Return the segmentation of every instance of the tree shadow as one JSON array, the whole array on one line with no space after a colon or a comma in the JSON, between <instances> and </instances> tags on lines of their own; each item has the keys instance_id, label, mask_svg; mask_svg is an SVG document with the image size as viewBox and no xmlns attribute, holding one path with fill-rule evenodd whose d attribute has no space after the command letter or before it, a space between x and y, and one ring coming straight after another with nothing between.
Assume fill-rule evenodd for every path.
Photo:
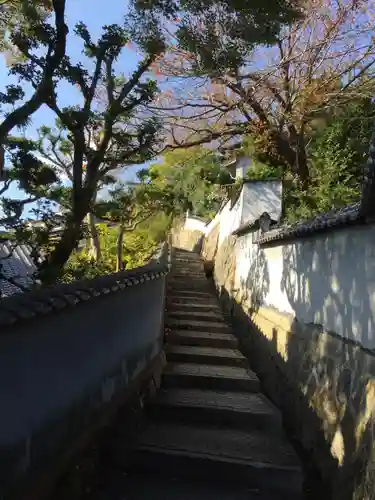
<instances>
[{"instance_id":1,"label":"tree shadow","mask_svg":"<svg viewBox=\"0 0 375 500\"><path fill-rule=\"evenodd\" d=\"M273 336L270 341L261 329L256 326L251 320L252 311L246 312L240 304L222 286L220 301L227 316L233 325L235 335L239 338L241 350L249 360L251 368L258 376L261 383L262 391L279 409L282 415L284 429L288 438L294 447L301 461L304 471L304 498L314 500L318 498L331 499L331 487L328 480L323 477L312 456L311 449L305 448L300 439L300 432L304 429L314 435L315 445L319 447L321 456L332 468L336 469L336 461L331 458L329 447L325 442L320 420L300 391L297 383L293 383L288 379L286 363L277 350L277 331L273 331Z\"/></svg>"},{"instance_id":2,"label":"tree shadow","mask_svg":"<svg viewBox=\"0 0 375 500\"><path fill-rule=\"evenodd\" d=\"M247 291L237 303L236 291L227 284L221 286L220 297L225 311L230 317L243 350L261 381L263 390L282 412L285 429L303 462L305 473L304 498L320 498L350 500L374 499L375 455L373 450L375 394L375 360L374 353L358 344L373 341L373 317L368 287L375 283L375 246L371 241L365 244L355 233L347 231L344 239L331 234L321 239L297 241L290 245L284 245L282 251L282 274L280 289L286 295L296 317L289 322L288 330L277 324L266 334L263 328L269 328L272 309L263 305L273 283L268 266L266 250L258 248L255 254L241 256L251 259L248 274L240 279L240 288ZM325 325L336 326L345 339L330 331ZM264 316L264 322L251 320L258 314Z\"/></svg>"},{"instance_id":3,"label":"tree shadow","mask_svg":"<svg viewBox=\"0 0 375 500\"><path fill-rule=\"evenodd\" d=\"M365 346L373 346L375 338L375 308L371 308L370 295L371 291L375 289L375 238L365 229L353 230L331 233L325 237L301 240L289 245L283 245L283 272L281 284L281 289L286 292L290 304L295 312L297 318L307 318L307 322L326 325L326 329L339 333L347 339L358 341Z\"/></svg>"},{"instance_id":4,"label":"tree shadow","mask_svg":"<svg viewBox=\"0 0 375 500\"><path fill-rule=\"evenodd\" d=\"M264 301L270 289L270 280L267 261L263 250L261 248L251 260L250 268L247 276L245 280L241 280L241 289L250 291L248 297L246 297L245 306L248 310L257 310Z\"/></svg>"},{"instance_id":5,"label":"tree shadow","mask_svg":"<svg viewBox=\"0 0 375 500\"><path fill-rule=\"evenodd\" d=\"M202 234L201 236L196 242L193 247L193 252L200 254L202 250L204 235Z\"/></svg>"},{"instance_id":6,"label":"tree shadow","mask_svg":"<svg viewBox=\"0 0 375 500\"><path fill-rule=\"evenodd\" d=\"M300 360L290 375L298 380L301 389L313 406L321 421L326 441L337 455L340 465L332 477L334 498L353 499L375 498L372 443L374 434L373 413L375 406L375 358L374 353L361 346L374 344L374 316L370 299L375 280L375 252L374 237L365 229L361 228L360 232L354 230L332 233L325 237L300 241L283 247L283 274L281 286L285 292L299 322L295 320L288 344L288 360Z\"/></svg>"},{"instance_id":7,"label":"tree shadow","mask_svg":"<svg viewBox=\"0 0 375 500\"><path fill-rule=\"evenodd\" d=\"M252 222L256 220L265 212L269 214L271 219L276 220L280 219L282 212L282 185L281 181L275 180L264 180L254 181L244 182L243 189L243 202L241 224L248 222Z\"/></svg>"}]
</instances>

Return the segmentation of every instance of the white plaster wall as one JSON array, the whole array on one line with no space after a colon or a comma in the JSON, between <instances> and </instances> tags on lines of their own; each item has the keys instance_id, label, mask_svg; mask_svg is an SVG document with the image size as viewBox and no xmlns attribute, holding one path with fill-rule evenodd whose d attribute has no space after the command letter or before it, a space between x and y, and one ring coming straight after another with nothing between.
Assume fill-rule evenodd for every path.
<instances>
[{"instance_id":1,"label":"white plaster wall","mask_svg":"<svg viewBox=\"0 0 375 500\"><path fill-rule=\"evenodd\" d=\"M270 247L261 248L253 244L251 232L237 239L236 248L236 271L235 286L247 291L248 296L256 297L262 305L271 306L282 312L294 315L300 322L317 324L328 330L347 338L358 341L365 347L375 349L375 226L365 226L334 231L311 238L293 241L287 244Z\"/></svg>"},{"instance_id":2,"label":"white plaster wall","mask_svg":"<svg viewBox=\"0 0 375 500\"><path fill-rule=\"evenodd\" d=\"M239 158L236 164L236 178L238 178L243 179L246 175L247 172L252 162L252 160L245 156L240 158Z\"/></svg>"},{"instance_id":3,"label":"white plaster wall","mask_svg":"<svg viewBox=\"0 0 375 500\"><path fill-rule=\"evenodd\" d=\"M242 190L238 199L234 206L231 209L231 202L228 202L224 207L221 213L220 218L220 229L218 241L218 247L220 247L226 238L234 232L240 225L242 213L243 197L243 190Z\"/></svg>"},{"instance_id":4,"label":"white plaster wall","mask_svg":"<svg viewBox=\"0 0 375 500\"><path fill-rule=\"evenodd\" d=\"M242 199L241 201L241 195L231 211L231 203L229 200L220 211L216 215L210 223L201 228L190 218L186 218L184 228L189 230L193 227L208 236L215 227L220 223L220 231L218 241L218 245L219 247L228 235L229 235L238 227L241 216L241 209Z\"/></svg>"},{"instance_id":5,"label":"white plaster wall","mask_svg":"<svg viewBox=\"0 0 375 500\"><path fill-rule=\"evenodd\" d=\"M236 257L236 270L234 284L236 290L240 290L244 291L250 287L250 283L248 282L251 276L250 268L252 263L254 262L254 251L257 252L257 246L254 247L252 243L252 232L250 232L238 238L237 239L235 247Z\"/></svg>"},{"instance_id":6,"label":"white plaster wall","mask_svg":"<svg viewBox=\"0 0 375 500\"><path fill-rule=\"evenodd\" d=\"M278 221L282 214L282 185L281 181L266 181L262 182L248 182L243 185L242 193L243 199L241 224L248 222L252 222L258 219L264 212L268 212L272 219Z\"/></svg>"},{"instance_id":7,"label":"white plaster wall","mask_svg":"<svg viewBox=\"0 0 375 500\"><path fill-rule=\"evenodd\" d=\"M210 222L206 227L205 231L207 231L204 233L208 235L220 222L221 214L222 211L220 210L216 215Z\"/></svg>"},{"instance_id":8,"label":"white plaster wall","mask_svg":"<svg viewBox=\"0 0 375 500\"><path fill-rule=\"evenodd\" d=\"M243 224L247 222L252 222L258 219L264 212L268 212L273 220L279 220L282 212L282 183L279 181L267 181L263 182L253 182L245 183L242 187L241 192L234 206L231 209L231 202L228 202L210 223L210 224L204 227L203 231L207 236L217 224L220 223L220 231L218 241L218 247L222 244L229 235Z\"/></svg>"},{"instance_id":9,"label":"white plaster wall","mask_svg":"<svg viewBox=\"0 0 375 500\"><path fill-rule=\"evenodd\" d=\"M196 230L201 232L205 234L206 232L206 223L193 217L186 217L184 225L184 229L194 231Z\"/></svg>"}]
</instances>

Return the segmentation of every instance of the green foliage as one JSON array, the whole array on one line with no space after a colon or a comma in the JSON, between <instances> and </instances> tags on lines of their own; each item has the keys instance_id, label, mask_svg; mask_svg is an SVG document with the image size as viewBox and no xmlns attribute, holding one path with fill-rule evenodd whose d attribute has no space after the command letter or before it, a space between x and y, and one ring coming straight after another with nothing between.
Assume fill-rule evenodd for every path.
<instances>
[{"instance_id":1,"label":"green foliage","mask_svg":"<svg viewBox=\"0 0 375 500\"><path fill-rule=\"evenodd\" d=\"M23 33L26 36L47 17L52 7L52 0L2 0L0 3L0 52L8 51L13 55L7 61L15 63L21 54L11 42L11 32Z\"/></svg>"},{"instance_id":2,"label":"green foliage","mask_svg":"<svg viewBox=\"0 0 375 500\"><path fill-rule=\"evenodd\" d=\"M136 200L134 190L120 183L120 184L115 185L114 189L109 191L109 199L103 200L95 204L94 211L97 217L114 222L123 223L124 225L131 224L140 214L140 207L136 207Z\"/></svg>"},{"instance_id":3,"label":"green foliage","mask_svg":"<svg viewBox=\"0 0 375 500\"><path fill-rule=\"evenodd\" d=\"M205 0L181 0L177 1L143 0L132 0L141 22L150 24L152 19L164 23L168 20L180 19L174 35L179 47L196 55L196 71L200 73L221 74L231 71L235 71L243 62L244 56L258 44L270 44L276 42L276 37L283 25L288 24L299 15L295 8L297 2L270 0L266 2L259 0Z\"/></svg>"},{"instance_id":4,"label":"green foliage","mask_svg":"<svg viewBox=\"0 0 375 500\"><path fill-rule=\"evenodd\" d=\"M240 145L232 150L228 150L225 157L229 160L234 158L238 160L242 157L245 157L251 160L250 165L245 175L245 180L255 180L278 179L283 179L283 167L280 165L271 165L259 152L256 141L252 136L248 135L243 137L243 139Z\"/></svg>"},{"instance_id":5,"label":"green foliage","mask_svg":"<svg viewBox=\"0 0 375 500\"><path fill-rule=\"evenodd\" d=\"M249 168L246 174L246 179L251 180L265 180L273 178L276 179L282 179L282 167L273 167L266 164L254 161Z\"/></svg>"},{"instance_id":6,"label":"green foliage","mask_svg":"<svg viewBox=\"0 0 375 500\"><path fill-rule=\"evenodd\" d=\"M162 214L157 214L154 218L141 225L131 232L126 232L125 235L123 249L124 247L123 256L126 263L127 261L127 269L135 268L146 263L155 252L160 243L165 240L166 234L170 226L170 219Z\"/></svg>"},{"instance_id":7,"label":"green foliage","mask_svg":"<svg viewBox=\"0 0 375 500\"><path fill-rule=\"evenodd\" d=\"M63 280L81 279L115 271L118 257L118 239L121 227L125 230L121 256L128 269L137 267L147 262L158 246L164 240L174 218L185 214L188 209L196 215L211 217L216 213L225 195L222 184L233 183L227 170L222 168L213 151L200 147L187 150L179 150L167 153L161 162L141 171L138 176L141 182L132 188L118 184L110 193L110 199L96 203L94 211L97 216L112 223L116 227L109 227L104 224L98 226L100 238L101 259L97 264L91 259L88 247L72 255L65 268Z\"/></svg>"},{"instance_id":8,"label":"green foliage","mask_svg":"<svg viewBox=\"0 0 375 500\"><path fill-rule=\"evenodd\" d=\"M11 67L10 73L19 78L19 85L8 86L0 95L0 113L5 117L0 126L0 173L5 166L6 181L15 182L30 196L30 202L56 203L65 214L64 231L51 252L44 253L45 260L41 266L39 277L45 282L54 282L81 237L84 218L91 212L99 189L113 182L113 171L131 165L142 163L156 156L161 138L161 121L151 113L145 113L145 106L154 100L159 91L155 78L150 77L152 66L165 48L163 38L157 30L141 32L128 16L123 23L103 26L101 36L94 40L83 21L69 27L65 25L64 2L53 2L55 13L48 18L48 0L36 2L34 7L29 9L29 1L0 2L2 12L20 8L20 17L6 23L6 28L11 42L25 57ZM43 104L47 105L55 115L55 127L41 126L38 140L14 140L9 134L15 126L28 126L30 117ZM130 40L137 45L138 53L144 52L128 75L116 74L118 58ZM79 99L65 107L60 106L59 84L65 81L76 88L81 95ZM66 52L66 36L68 31L82 47L85 58L76 65ZM11 221L12 209L17 218L21 218L24 204L17 200L3 199L3 206L7 222ZM22 89L26 81L36 91L28 102ZM128 215L123 205L121 212L122 223ZM39 7L46 7L46 17L39 13ZM8 183L1 189L1 194L8 190Z\"/></svg>"},{"instance_id":9,"label":"green foliage","mask_svg":"<svg viewBox=\"0 0 375 500\"><path fill-rule=\"evenodd\" d=\"M209 217L217 211L225 195L224 191L221 186L233 182L227 170L222 168L218 159L212 150L202 147L195 148L176 150L165 154L162 162L153 164L148 170L148 183L143 183L143 188L146 194L160 200L161 205L165 212L178 216L185 214L188 209L197 216ZM143 179L146 172L142 172Z\"/></svg>"},{"instance_id":10,"label":"green foliage","mask_svg":"<svg viewBox=\"0 0 375 500\"><path fill-rule=\"evenodd\" d=\"M284 219L292 223L311 218L320 213L339 208L359 200L363 168L367 155L375 118L375 103L365 98L350 102L329 115L326 114L313 122L313 127L306 139L308 145L306 149L309 169L312 178L304 191L294 173L285 165L272 164L260 161L257 139L250 136L245 137L240 149L240 153L252 158L253 162L246 175L246 179L259 180L270 178L282 179L284 187L283 192Z\"/></svg>"},{"instance_id":11,"label":"green foliage","mask_svg":"<svg viewBox=\"0 0 375 500\"><path fill-rule=\"evenodd\" d=\"M38 156L37 142L20 137L13 136L9 138L6 150L6 158L9 165L6 171L6 177L0 190L0 225L12 233L15 239L21 243L27 243L40 251L46 251L48 244L48 234L56 223L52 192L62 187L54 169L42 161ZM29 215L36 217L45 223L39 226L28 226L24 211L29 207ZM18 197L12 196L10 188L16 185L23 190L23 196L19 194Z\"/></svg>"},{"instance_id":12,"label":"green foliage","mask_svg":"<svg viewBox=\"0 0 375 500\"><path fill-rule=\"evenodd\" d=\"M92 279L98 276L111 273L114 271L106 261L96 262L90 257L86 251L80 252L73 252L65 266L62 274L59 280L64 283L69 283L80 280L87 279Z\"/></svg>"},{"instance_id":13,"label":"green foliage","mask_svg":"<svg viewBox=\"0 0 375 500\"><path fill-rule=\"evenodd\" d=\"M241 149L244 155L251 159L251 163L246 173L245 178L249 180L262 180L274 178L275 179L282 179L283 175L283 168L280 166L273 166L266 163L258 160L257 156L254 152L254 147L249 147L249 139L251 138L246 137L243 145Z\"/></svg>"},{"instance_id":14,"label":"green foliage","mask_svg":"<svg viewBox=\"0 0 375 500\"><path fill-rule=\"evenodd\" d=\"M349 103L344 107L339 109L313 134L308 150L311 178L311 182L306 191L301 191L290 175L285 184L285 215L288 221L296 221L308 218L317 214L347 205L359 199L363 167L366 159L375 117L375 104L370 100L365 99Z\"/></svg>"},{"instance_id":15,"label":"green foliage","mask_svg":"<svg viewBox=\"0 0 375 500\"><path fill-rule=\"evenodd\" d=\"M100 261L96 262L90 257L88 245L78 251L73 252L64 269L61 281L66 282L70 282L82 279L91 279L98 276L115 272L116 266L118 227L109 227L104 224L99 224L97 227L99 233L102 257ZM126 263L126 270L141 266L147 263L156 250L159 244L164 241L171 222L169 218L163 214L157 214L139 226L134 231L126 232L123 244L123 258Z\"/></svg>"},{"instance_id":16,"label":"green foliage","mask_svg":"<svg viewBox=\"0 0 375 500\"><path fill-rule=\"evenodd\" d=\"M277 152L275 148L274 143L269 134L266 130L260 130L255 127L255 130L250 134L244 136L240 150L243 154L252 159L254 165L250 174L254 176L254 178L259 178L260 172L261 171L265 172L262 178L269 177L281 178L284 170L288 168L286 163Z\"/></svg>"}]
</instances>

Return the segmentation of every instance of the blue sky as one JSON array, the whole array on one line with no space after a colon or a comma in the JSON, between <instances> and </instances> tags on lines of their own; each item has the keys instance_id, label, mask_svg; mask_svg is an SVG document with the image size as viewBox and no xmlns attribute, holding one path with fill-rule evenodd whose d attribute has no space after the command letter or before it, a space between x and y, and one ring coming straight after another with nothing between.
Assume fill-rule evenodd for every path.
<instances>
[{"instance_id":1,"label":"blue sky","mask_svg":"<svg viewBox=\"0 0 375 500\"><path fill-rule=\"evenodd\" d=\"M119 23L120 25L127 8L127 0L67 0L66 5L66 19L70 30L67 43L67 53L74 62L83 61L84 57L81 52L81 44L73 32L74 25L79 21L83 21L88 27L93 39L100 37L102 25ZM27 130L27 135L35 136L37 128L44 124L53 125L54 121L54 115L45 105L32 116L32 124ZM74 104L80 101L80 94L75 88L68 84L62 84L59 89L58 96L60 106ZM117 64L117 71L125 73L130 73L135 67L140 57L133 51L125 49ZM12 83L16 83L14 77L8 75L8 69L3 58L0 54L0 91L4 89L5 85ZM136 170L142 167L128 167L122 176L122 180L134 180ZM12 188L10 192L11 196L19 197L20 193L16 188Z\"/></svg>"}]
</instances>

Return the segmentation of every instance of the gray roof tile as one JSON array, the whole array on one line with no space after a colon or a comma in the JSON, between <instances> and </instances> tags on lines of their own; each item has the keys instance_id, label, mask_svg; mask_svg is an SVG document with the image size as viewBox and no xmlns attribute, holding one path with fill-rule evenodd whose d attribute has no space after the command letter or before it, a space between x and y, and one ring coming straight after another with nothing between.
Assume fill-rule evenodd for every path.
<instances>
[{"instance_id":1,"label":"gray roof tile","mask_svg":"<svg viewBox=\"0 0 375 500\"><path fill-rule=\"evenodd\" d=\"M338 210L334 210L321 214L310 220L292 225L282 225L271 230L263 234L261 238L258 239L257 243L261 245L274 242L298 238L307 237L315 233L330 230L336 228L348 226L364 222L363 218L360 214L360 201Z\"/></svg>"},{"instance_id":2,"label":"gray roof tile","mask_svg":"<svg viewBox=\"0 0 375 500\"><path fill-rule=\"evenodd\" d=\"M4 239L0 241L0 271L4 279L0 278L0 296L3 297L9 296L22 291L15 283L19 283L23 287L29 287L33 282L33 275L37 270L31 255L31 248L26 245L16 245L10 240ZM6 278L12 279L13 283L7 279Z\"/></svg>"}]
</instances>

